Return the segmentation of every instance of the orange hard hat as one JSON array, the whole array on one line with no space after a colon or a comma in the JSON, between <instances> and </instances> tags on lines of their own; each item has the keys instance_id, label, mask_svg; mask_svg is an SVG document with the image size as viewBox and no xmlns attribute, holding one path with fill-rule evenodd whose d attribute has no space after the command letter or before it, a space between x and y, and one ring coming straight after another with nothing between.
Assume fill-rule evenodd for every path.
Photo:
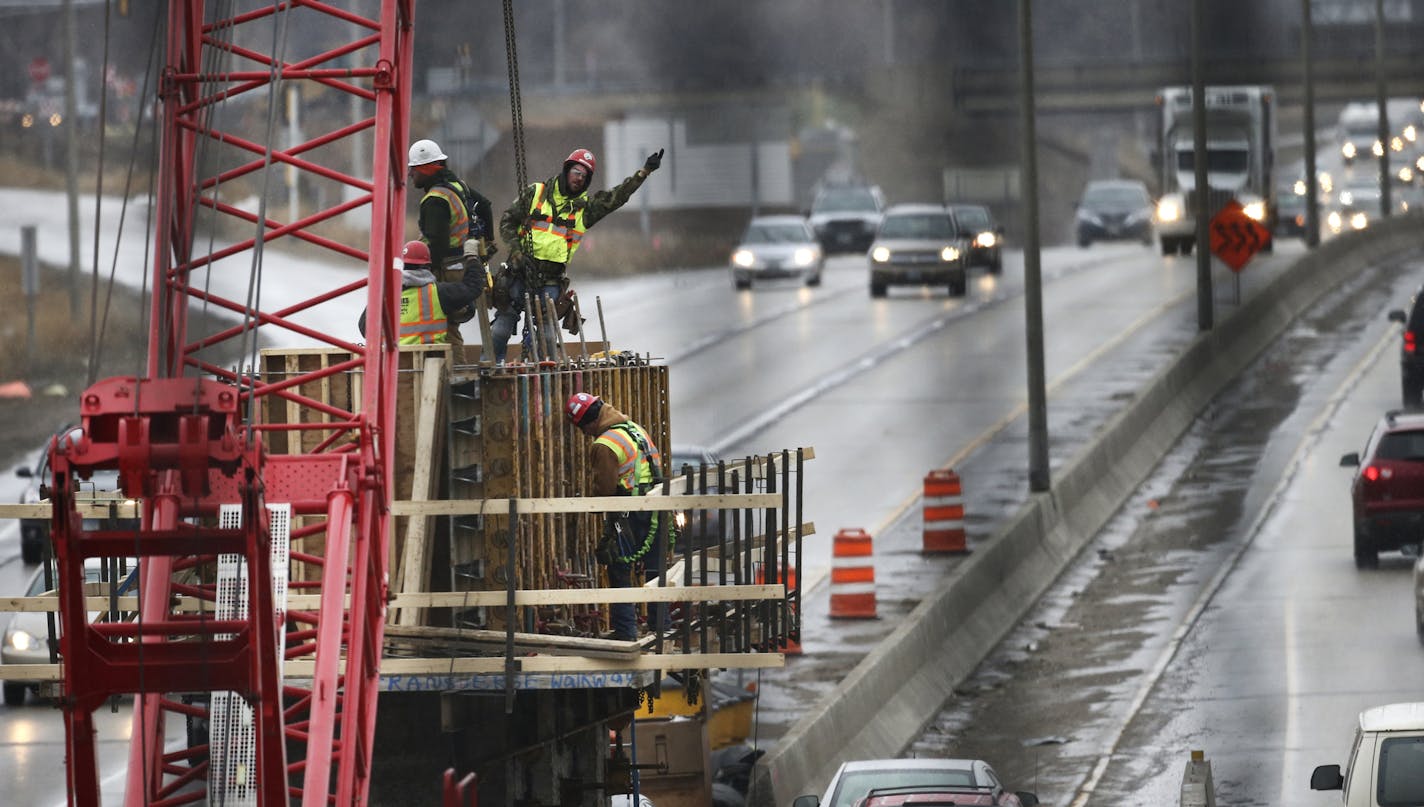
<instances>
[{"instance_id":1,"label":"orange hard hat","mask_svg":"<svg viewBox=\"0 0 1424 807\"><path fill-rule=\"evenodd\" d=\"M415 266L427 266L431 264L431 257L428 246L424 242L417 240L411 240L404 245L401 255L403 267L408 268Z\"/></svg>"}]
</instances>

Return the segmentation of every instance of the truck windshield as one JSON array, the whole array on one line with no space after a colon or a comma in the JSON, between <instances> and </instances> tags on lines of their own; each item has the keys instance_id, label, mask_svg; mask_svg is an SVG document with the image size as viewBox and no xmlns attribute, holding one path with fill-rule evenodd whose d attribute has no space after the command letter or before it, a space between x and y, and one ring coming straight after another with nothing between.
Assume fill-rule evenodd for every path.
<instances>
[{"instance_id":1,"label":"truck windshield","mask_svg":"<svg viewBox=\"0 0 1424 807\"><path fill-rule=\"evenodd\" d=\"M873 212L877 210L876 199L868 189L843 189L837 191L824 193L818 196L812 206L812 212L843 212L866 211Z\"/></svg>"},{"instance_id":2,"label":"truck windshield","mask_svg":"<svg viewBox=\"0 0 1424 807\"><path fill-rule=\"evenodd\" d=\"M1242 150L1208 150L1208 172L1219 173L1242 174L1247 172L1249 165L1249 152ZM1190 172L1195 170L1194 150L1178 150L1177 155L1177 167L1180 172Z\"/></svg>"}]
</instances>

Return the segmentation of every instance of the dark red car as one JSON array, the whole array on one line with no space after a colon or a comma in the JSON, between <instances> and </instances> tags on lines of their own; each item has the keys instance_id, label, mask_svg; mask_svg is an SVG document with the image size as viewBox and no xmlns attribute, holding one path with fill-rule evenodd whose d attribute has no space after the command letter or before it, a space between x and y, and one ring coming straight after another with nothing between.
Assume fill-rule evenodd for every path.
<instances>
[{"instance_id":1,"label":"dark red car","mask_svg":"<svg viewBox=\"0 0 1424 807\"><path fill-rule=\"evenodd\" d=\"M1424 414L1390 411L1377 423L1361 453L1352 452L1342 456L1339 464L1356 468L1351 487L1354 533L1354 556L1357 568L1372 568L1378 565L1378 553L1382 551L1405 550L1415 554L1424 536Z\"/></svg>"}]
</instances>

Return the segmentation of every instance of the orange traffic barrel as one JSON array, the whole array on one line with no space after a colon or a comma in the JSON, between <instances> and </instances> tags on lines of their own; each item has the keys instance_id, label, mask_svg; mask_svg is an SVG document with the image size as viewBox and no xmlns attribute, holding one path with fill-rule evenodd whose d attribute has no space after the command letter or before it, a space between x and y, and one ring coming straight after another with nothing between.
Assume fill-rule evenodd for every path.
<instances>
[{"instance_id":1,"label":"orange traffic barrel","mask_svg":"<svg viewBox=\"0 0 1424 807\"><path fill-rule=\"evenodd\" d=\"M876 603L872 540L871 535L860 529L841 529L834 538L830 596L830 618L876 618Z\"/></svg>"},{"instance_id":2,"label":"orange traffic barrel","mask_svg":"<svg viewBox=\"0 0 1424 807\"><path fill-rule=\"evenodd\" d=\"M960 477L952 470L931 470L924 479L923 510L923 553L968 553L964 525L964 509Z\"/></svg>"}]
</instances>

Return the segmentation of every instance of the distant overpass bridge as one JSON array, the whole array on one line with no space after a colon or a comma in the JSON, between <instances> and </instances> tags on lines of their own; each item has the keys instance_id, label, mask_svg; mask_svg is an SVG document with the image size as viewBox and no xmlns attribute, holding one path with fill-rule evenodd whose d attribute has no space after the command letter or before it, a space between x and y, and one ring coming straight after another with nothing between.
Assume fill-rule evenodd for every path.
<instances>
[{"instance_id":1,"label":"distant overpass bridge","mask_svg":"<svg viewBox=\"0 0 1424 807\"><path fill-rule=\"evenodd\" d=\"M1177 63L1068 66L1038 65L1034 74L1035 108L1039 114L1127 112L1152 104L1159 87L1191 83L1190 66ZM969 114L1018 114L1020 79L1017 68L957 67L952 78L952 95L955 108ZM1244 84L1269 84L1275 86L1281 106L1302 106L1304 99L1304 68L1300 59L1217 62L1213 61L1203 66L1207 85ZM1315 61L1312 67L1316 103L1374 99L1376 93L1374 60L1366 59ZM1424 98L1424 71L1417 60L1397 56L1384 61L1387 94L1392 97L1411 96Z\"/></svg>"}]
</instances>

